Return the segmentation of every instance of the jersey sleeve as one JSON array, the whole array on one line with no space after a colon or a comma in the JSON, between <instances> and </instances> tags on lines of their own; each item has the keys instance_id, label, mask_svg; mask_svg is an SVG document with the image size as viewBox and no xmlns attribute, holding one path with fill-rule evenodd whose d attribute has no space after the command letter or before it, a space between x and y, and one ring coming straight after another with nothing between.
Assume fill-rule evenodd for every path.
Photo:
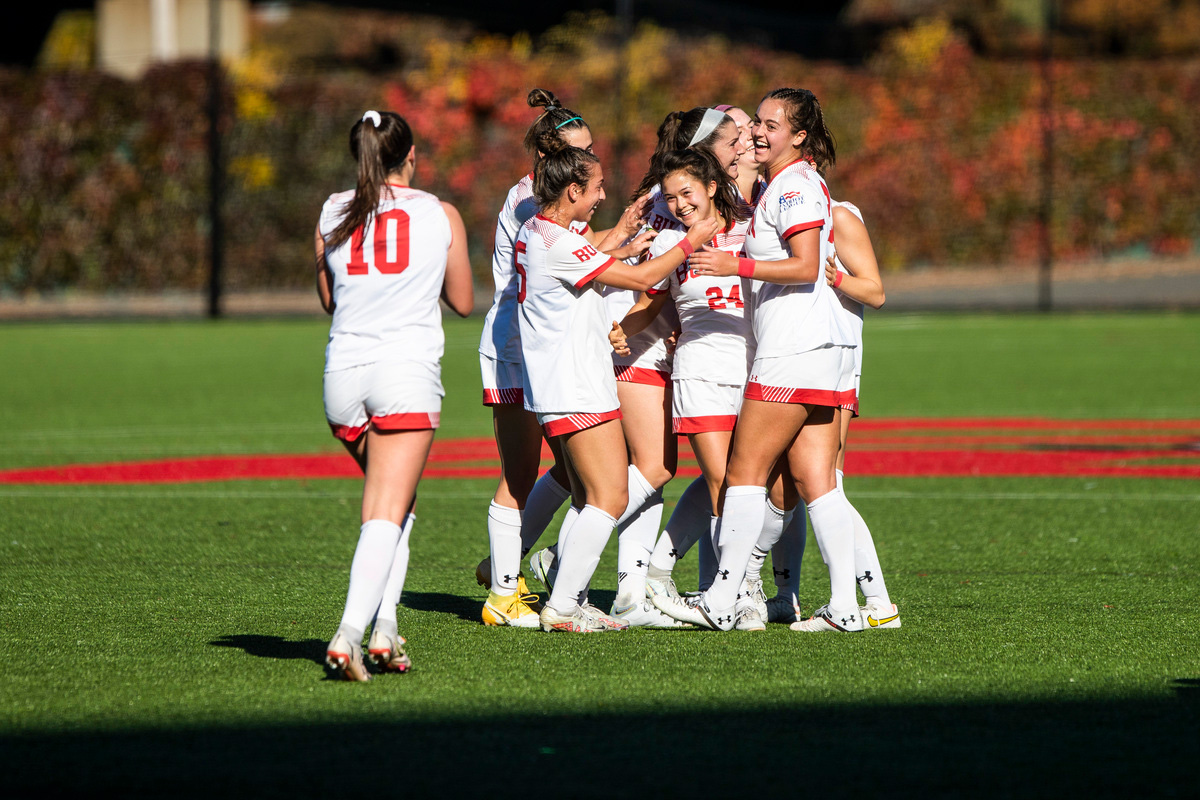
<instances>
[{"instance_id":1,"label":"jersey sleeve","mask_svg":"<svg viewBox=\"0 0 1200 800\"><path fill-rule=\"evenodd\" d=\"M319 219L318 228L322 236L327 238L337 227L341 220L345 215L349 205L353 198L353 192L342 192L331 195L323 205Z\"/></svg>"},{"instance_id":2,"label":"jersey sleeve","mask_svg":"<svg viewBox=\"0 0 1200 800\"><path fill-rule=\"evenodd\" d=\"M616 262L615 258L599 251L580 235L570 231L566 231L549 249L547 265L549 273L556 278L570 284L576 289L581 289Z\"/></svg>"},{"instance_id":3,"label":"jersey sleeve","mask_svg":"<svg viewBox=\"0 0 1200 800\"><path fill-rule=\"evenodd\" d=\"M664 254L686 238L686 234L682 231L672 230L663 230L652 242L648 253L651 258L655 258ZM671 274L668 274L665 278L649 290L648 294L655 295L669 292L670 288Z\"/></svg>"},{"instance_id":4,"label":"jersey sleeve","mask_svg":"<svg viewBox=\"0 0 1200 800\"><path fill-rule=\"evenodd\" d=\"M808 229L823 226L825 217L825 198L819 187L796 175L784 174L780 179L779 194L773 202L776 219L776 228L780 233L781 240L786 241L797 233Z\"/></svg>"}]
</instances>

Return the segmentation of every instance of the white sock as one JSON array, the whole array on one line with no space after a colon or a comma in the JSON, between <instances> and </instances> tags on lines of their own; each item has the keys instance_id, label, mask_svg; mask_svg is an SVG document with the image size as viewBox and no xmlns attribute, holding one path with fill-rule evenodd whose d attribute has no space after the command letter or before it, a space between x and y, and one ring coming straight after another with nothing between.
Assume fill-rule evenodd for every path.
<instances>
[{"instance_id":1,"label":"white sock","mask_svg":"<svg viewBox=\"0 0 1200 800\"><path fill-rule=\"evenodd\" d=\"M650 560L652 573L657 576L669 575L677 562L698 540L708 532L712 509L706 481L701 477L692 481L684 491L676 505L663 533L659 537Z\"/></svg>"},{"instance_id":2,"label":"white sock","mask_svg":"<svg viewBox=\"0 0 1200 800\"><path fill-rule=\"evenodd\" d=\"M551 572L556 572L572 528L580 512L575 506L571 505L567 510L560 527L557 541L547 548L554 556L550 569Z\"/></svg>"},{"instance_id":3,"label":"white sock","mask_svg":"<svg viewBox=\"0 0 1200 800\"><path fill-rule=\"evenodd\" d=\"M511 595L517 591L517 582L522 552L522 514L518 509L501 506L493 500L490 505L488 516L488 531L490 548L492 592L501 595Z\"/></svg>"},{"instance_id":4,"label":"white sock","mask_svg":"<svg viewBox=\"0 0 1200 800\"><path fill-rule=\"evenodd\" d=\"M346 635L352 645L360 645L366 628L380 607L401 534L401 526L386 520L369 520L361 526L359 538L351 565L349 586L346 603L339 631Z\"/></svg>"},{"instance_id":5,"label":"white sock","mask_svg":"<svg viewBox=\"0 0 1200 800\"><path fill-rule=\"evenodd\" d=\"M529 552L546 529L561 506L570 496L570 488L565 488L554 479L551 472L547 471L536 482L527 499L520 521L521 557Z\"/></svg>"},{"instance_id":6,"label":"white sock","mask_svg":"<svg viewBox=\"0 0 1200 800\"><path fill-rule=\"evenodd\" d=\"M703 592L708 590L714 581L719 564L719 557L717 544L720 522L720 517L710 515L707 533L703 534L700 541L698 574L699 578L698 588Z\"/></svg>"},{"instance_id":7,"label":"white sock","mask_svg":"<svg viewBox=\"0 0 1200 800\"><path fill-rule=\"evenodd\" d=\"M415 514L411 513L406 516L402 526L385 589L373 624L373 630L379 630L394 637L398 634L396 621L397 609L405 583L409 560L410 550L409 543L410 535L416 520Z\"/></svg>"},{"instance_id":8,"label":"white sock","mask_svg":"<svg viewBox=\"0 0 1200 800\"><path fill-rule=\"evenodd\" d=\"M726 489L725 500L721 522L718 549L720 557L716 578L706 593L707 602L714 611L722 611L734 605L738 589L744 577L751 552L762 530L766 507L766 488L759 486L733 486Z\"/></svg>"},{"instance_id":9,"label":"white sock","mask_svg":"<svg viewBox=\"0 0 1200 800\"><path fill-rule=\"evenodd\" d=\"M782 534L772 551L772 563L777 596L783 596L795 604L799 603L798 592L800 571L806 543L806 515L804 509L798 506L785 514L784 524Z\"/></svg>"},{"instance_id":10,"label":"white sock","mask_svg":"<svg viewBox=\"0 0 1200 800\"><path fill-rule=\"evenodd\" d=\"M763 526L747 566L747 573L749 578L761 582L761 570L765 562L767 555L779 540L782 534L785 516L785 512L775 506L768 497L766 504Z\"/></svg>"},{"instance_id":11,"label":"white sock","mask_svg":"<svg viewBox=\"0 0 1200 800\"><path fill-rule=\"evenodd\" d=\"M595 506L587 505L578 514L567 536L567 546L560 548L557 577L548 604L560 614L570 614L586 597L586 590L616 522L615 518Z\"/></svg>"},{"instance_id":12,"label":"white sock","mask_svg":"<svg viewBox=\"0 0 1200 800\"><path fill-rule=\"evenodd\" d=\"M660 525L663 511L662 489L658 489L646 500L638 512L617 525L618 537L618 576L617 597L623 606L645 599L647 573L651 560L651 554Z\"/></svg>"},{"instance_id":13,"label":"white sock","mask_svg":"<svg viewBox=\"0 0 1200 800\"><path fill-rule=\"evenodd\" d=\"M868 527L856 508L850 504L854 525L855 570L858 587L862 592L866 602L887 606L891 604L872 536ZM838 487L843 489L843 473L839 469L836 474Z\"/></svg>"},{"instance_id":14,"label":"white sock","mask_svg":"<svg viewBox=\"0 0 1200 800\"><path fill-rule=\"evenodd\" d=\"M814 534L822 556L829 570L831 591L830 607L838 611L846 611L857 608L857 599L854 566L854 542L853 521L850 506L841 490L836 488L807 505Z\"/></svg>"}]
</instances>

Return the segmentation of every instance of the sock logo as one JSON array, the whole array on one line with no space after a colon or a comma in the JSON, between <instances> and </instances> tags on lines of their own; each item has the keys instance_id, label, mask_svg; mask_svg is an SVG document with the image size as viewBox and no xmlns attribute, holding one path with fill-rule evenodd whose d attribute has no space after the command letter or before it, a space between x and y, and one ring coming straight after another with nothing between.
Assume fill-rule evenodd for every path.
<instances>
[{"instance_id":1,"label":"sock logo","mask_svg":"<svg viewBox=\"0 0 1200 800\"><path fill-rule=\"evenodd\" d=\"M773 572L776 577L782 577L785 581L790 579L790 568L786 568L782 570L774 569L773 567Z\"/></svg>"},{"instance_id":2,"label":"sock logo","mask_svg":"<svg viewBox=\"0 0 1200 800\"><path fill-rule=\"evenodd\" d=\"M512 575L504 574L503 578L505 582L515 582L519 579L520 575Z\"/></svg>"},{"instance_id":3,"label":"sock logo","mask_svg":"<svg viewBox=\"0 0 1200 800\"><path fill-rule=\"evenodd\" d=\"M682 558L682 554L676 549L672 548L669 552L668 556L677 560Z\"/></svg>"},{"instance_id":4,"label":"sock logo","mask_svg":"<svg viewBox=\"0 0 1200 800\"><path fill-rule=\"evenodd\" d=\"M732 615L726 616L718 616L715 620L717 624L726 624L732 621Z\"/></svg>"},{"instance_id":5,"label":"sock logo","mask_svg":"<svg viewBox=\"0 0 1200 800\"><path fill-rule=\"evenodd\" d=\"M647 567L649 566L649 562L644 562L640 559L635 562L635 565L640 568L641 567Z\"/></svg>"},{"instance_id":6,"label":"sock logo","mask_svg":"<svg viewBox=\"0 0 1200 800\"><path fill-rule=\"evenodd\" d=\"M873 578L870 571L866 570L863 576L855 578L858 583L867 582L869 583L873 581Z\"/></svg>"},{"instance_id":7,"label":"sock logo","mask_svg":"<svg viewBox=\"0 0 1200 800\"><path fill-rule=\"evenodd\" d=\"M716 574L720 576L722 580L727 580L729 576L729 570L718 570Z\"/></svg>"},{"instance_id":8,"label":"sock logo","mask_svg":"<svg viewBox=\"0 0 1200 800\"><path fill-rule=\"evenodd\" d=\"M848 618L846 617L842 617L841 620L842 627L844 627L850 623L854 622L856 619L855 615L851 614Z\"/></svg>"}]
</instances>

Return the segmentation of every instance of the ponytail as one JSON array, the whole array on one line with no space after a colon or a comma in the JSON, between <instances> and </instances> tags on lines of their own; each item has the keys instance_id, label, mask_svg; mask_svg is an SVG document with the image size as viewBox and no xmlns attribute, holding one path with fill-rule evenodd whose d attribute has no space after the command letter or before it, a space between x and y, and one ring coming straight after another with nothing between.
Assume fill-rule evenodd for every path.
<instances>
[{"instance_id":1,"label":"ponytail","mask_svg":"<svg viewBox=\"0 0 1200 800\"><path fill-rule=\"evenodd\" d=\"M334 249L349 239L354 231L367 225L378 208L382 188L387 182L389 175L402 167L413 146L413 135L407 122L399 115L393 112L368 111L351 129L349 141L350 150L358 165L358 175L355 193L338 225L326 239L325 244L328 249Z\"/></svg>"},{"instance_id":2,"label":"ponytail","mask_svg":"<svg viewBox=\"0 0 1200 800\"><path fill-rule=\"evenodd\" d=\"M529 92L527 99L528 106L535 108L540 107L544 110L532 123L524 138L524 146L533 158L535 166L540 156L547 156L567 145L563 135L571 131L588 128L587 124L578 114L561 106L553 93L547 90L536 88Z\"/></svg>"},{"instance_id":3,"label":"ponytail","mask_svg":"<svg viewBox=\"0 0 1200 800\"><path fill-rule=\"evenodd\" d=\"M594 166L600 163L599 158L590 152L573 146L566 146L540 159L535 165L533 183L533 196L540 210L555 204L572 183L585 188L591 178Z\"/></svg>"},{"instance_id":4,"label":"ponytail","mask_svg":"<svg viewBox=\"0 0 1200 800\"><path fill-rule=\"evenodd\" d=\"M805 130L806 136L799 148L801 155L811 160L819 173L824 176L829 168L834 166L836 159L836 150L834 138L826 125L822 109L816 97L811 91L804 89L780 88L768 93L762 100L773 99L778 100L785 108L793 134Z\"/></svg>"}]
</instances>

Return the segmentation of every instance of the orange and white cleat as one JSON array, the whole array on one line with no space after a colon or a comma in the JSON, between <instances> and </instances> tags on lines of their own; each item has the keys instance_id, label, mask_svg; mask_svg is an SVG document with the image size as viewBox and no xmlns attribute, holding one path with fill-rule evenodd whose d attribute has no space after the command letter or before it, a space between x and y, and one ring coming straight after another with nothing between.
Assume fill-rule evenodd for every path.
<instances>
[{"instance_id":1,"label":"orange and white cleat","mask_svg":"<svg viewBox=\"0 0 1200 800\"><path fill-rule=\"evenodd\" d=\"M353 646L343 634L339 632L327 646L326 663L339 679L356 682L366 682L371 680L371 675L366 669L362 659L361 646Z\"/></svg>"}]
</instances>

